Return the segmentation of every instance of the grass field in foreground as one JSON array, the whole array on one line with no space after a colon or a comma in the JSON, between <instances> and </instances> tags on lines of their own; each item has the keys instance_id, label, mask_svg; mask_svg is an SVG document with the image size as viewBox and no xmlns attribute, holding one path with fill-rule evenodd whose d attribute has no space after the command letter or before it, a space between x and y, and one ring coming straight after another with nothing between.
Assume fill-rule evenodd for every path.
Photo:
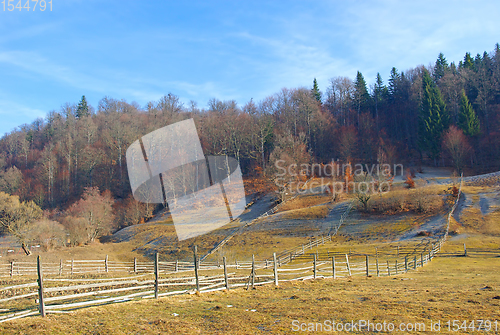
<instances>
[{"instance_id":1,"label":"grass field in foreground","mask_svg":"<svg viewBox=\"0 0 500 335\"><path fill-rule=\"evenodd\" d=\"M406 324L425 323L427 333L436 333L430 331L430 323L441 320L441 330L446 333L448 320L500 320L500 257L438 257L423 268L395 277L356 277L335 280L328 278L302 282L282 283L277 290L272 284L248 291L241 289L199 295L187 295L89 308L71 312L67 314L51 315L45 318L37 317L22 319L0 324L0 334L261 334L292 334L292 320L308 323L324 321L328 319L344 322L363 319L374 323L393 322L397 328L402 321ZM460 248L467 239L453 239L445 244L443 253ZM472 331L460 330L454 334L468 333Z\"/></svg>"}]
</instances>

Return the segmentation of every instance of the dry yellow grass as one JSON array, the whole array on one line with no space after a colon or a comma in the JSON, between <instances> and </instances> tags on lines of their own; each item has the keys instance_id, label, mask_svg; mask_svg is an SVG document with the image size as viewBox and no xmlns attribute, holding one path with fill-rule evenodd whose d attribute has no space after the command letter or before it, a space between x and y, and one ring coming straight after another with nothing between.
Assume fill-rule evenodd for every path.
<instances>
[{"instance_id":1,"label":"dry yellow grass","mask_svg":"<svg viewBox=\"0 0 500 335\"><path fill-rule=\"evenodd\" d=\"M427 330L418 333L437 333L430 331L430 323L440 321L442 333L447 333L447 320L500 320L499 258L457 257L438 257L423 268L395 277L356 277L334 280L329 278L303 282L283 283L278 290L269 285L248 291L241 289L197 295L188 295L96 307L75 311L61 315L50 315L46 318L34 317L0 324L0 333L5 334L192 334L293 334L293 320L303 323L322 323L326 320L347 322L359 320L369 320L373 323L394 323L397 328L402 323L408 324L423 323ZM462 240L448 242L442 252L461 246ZM470 330L459 330L456 334L472 333Z\"/></svg>"},{"instance_id":2,"label":"dry yellow grass","mask_svg":"<svg viewBox=\"0 0 500 335\"><path fill-rule=\"evenodd\" d=\"M278 213L287 211L292 210L307 208L309 207L327 203L331 201L331 196L327 195L312 195L306 196L298 197L294 199L287 202L280 207Z\"/></svg>"}]
</instances>

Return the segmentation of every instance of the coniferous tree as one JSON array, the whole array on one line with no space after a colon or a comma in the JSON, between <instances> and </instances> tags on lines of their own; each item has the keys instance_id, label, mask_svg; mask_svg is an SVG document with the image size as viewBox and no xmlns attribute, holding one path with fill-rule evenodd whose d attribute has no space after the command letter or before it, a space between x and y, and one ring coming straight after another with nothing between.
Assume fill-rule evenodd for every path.
<instances>
[{"instance_id":1,"label":"coniferous tree","mask_svg":"<svg viewBox=\"0 0 500 335\"><path fill-rule=\"evenodd\" d=\"M466 95L464 90L462 90L461 95L459 116L458 117L458 122L459 128L463 130L464 134L468 136L477 136L480 132L480 124L479 120L470 103Z\"/></svg>"},{"instance_id":2,"label":"coniferous tree","mask_svg":"<svg viewBox=\"0 0 500 335\"><path fill-rule=\"evenodd\" d=\"M462 65L463 68L473 70L474 68L474 60L471 56L469 52L467 52L464 58Z\"/></svg>"},{"instance_id":3,"label":"coniferous tree","mask_svg":"<svg viewBox=\"0 0 500 335\"><path fill-rule=\"evenodd\" d=\"M361 72L357 71L357 74L355 84L354 99L355 107L357 112L358 124L359 128L359 123L360 113L364 110L368 108L369 104L370 96L367 89L366 82Z\"/></svg>"},{"instance_id":4,"label":"coniferous tree","mask_svg":"<svg viewBox=\"0 0 500 335\"><path fill-rule=\"evenodd\" d=\"M380 73L377 73L376 82L373 91L373 98L375 114L375 117L377 129L377 134L379 130L379 111L383 102L384 97L387 95L387 88L384 84L383 86L383 81L381 76Z\"/></svg>"},{"instance_id":5,"label":"coniferous tree","mask_svg":"<svg viewBox=\"0 0 500 335\"><path fill-rule=\"evenodd\" d=\"M440 91L432 80L428 72L429 71L424 71L422 81L422 96L419 123L419 145L421 150L427 151L436 163L441 149L441 140L443 132L448 128L449 122L449 117L446 110L446 106Z\"/></svg>"},{"instance_id":6,"label":"coniferous tree","mask_svg":"<svg viewBox=\"0 0 500 335\"><path fill-rule=\"evenodd\" d=\"M433 72L435 82L437 83L445 74L445 73L448 69L448 64L446 59L443 54L444 53L440 53L436 61L434 68L434 74Z\"/></svg>"},{"instance_id":7,"label":"coniferous tree","mask_svg":"<svg viewBox=\"0 0 500 335\"><path fill-rule=\"evenodd\" d=\"M88 104L86 99L85 95L83 95L78 105L76 115L77 118L82 118L82 117L90 115Z\"/></svg>"},{"instance_id":8,"label":"coniferous tree","mask_svg":"<svg viewBox=\"0 0 500 335\"><path fill-rule=\"evenodd\" d=\"M394 66L391 70L390 74L388 91L389 95L392 98L390 99L394 98L394 97L396 93L397 82L399 81L401 76L400 75L395 67Z\"/></svg>"},{"instance_id":9,"label":"coniferous tree","mask_svg":"<svg viewBox=\"0 0 500 335\"><path fill-rule=\"evenodd\" d=\"M322 94L319 88L316 78L314 78L313 82L313 86L312 91L313 95L318 102L321 103L322 101Z\"/></svg>"}]
</instances>

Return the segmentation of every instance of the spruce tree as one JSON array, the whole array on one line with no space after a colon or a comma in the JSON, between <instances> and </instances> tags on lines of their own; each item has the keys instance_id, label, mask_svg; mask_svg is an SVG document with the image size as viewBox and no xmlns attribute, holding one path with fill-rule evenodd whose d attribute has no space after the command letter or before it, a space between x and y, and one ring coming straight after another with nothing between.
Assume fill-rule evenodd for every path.
<instances>
[{"instance_id":1,"label":"spruce tree","mask_svg":"<svg viewBox=\"0 0 500 335\"><path fill-rule=\"evenodd\" d=\"M370 96L368 92L366 82L361 72L357 71L357 74L355 84L355 94L356 106L358 110L367 108L369 104Z\"/></svg>"},{"instance_id":2,"label":"spruce tree","mask_svg":"<svg viewBox=\"0 0 500 335\"><path fill-rule=\"evenodd\" d=\"M383 103L384 99L387 95L387 88L383 83L382 77L381 77L380 73L377 73L376 81L373 92L374 109L377 128L377 134L379 130L379 111Z\"/></svg>"},{"instance_id":3,"label":"spruce tree","mask_svg":"<svg viewBox=\"0 0 500 335\"><path fill-rule=\"evenodd\" d=\"M396 68L394 66L391 70L390 74L388 92L392 100L396 94L397 88L398 83L401 78L401 77Z\"/></svg>"},{"instance_id":4,"label":"spruce tree","mask_svg":"<svg viewBox=\"0 0 500 335\"><path fill-rule=\"evenodd\" d=\"M469 52L467 52L464 58L464 60L462 64L464 68L472 70L474 70L474 60L471 56Z\"/></svg>"},{"instance_id":5,"label":"spruce tree","mask_svg":"<svg viewBox=\"0 0 500 335\"><path fill-rule=\"evenodd\" d=\"M448 64L446 59L443 54L444 53L440 53L436 61L434 68L434 74L433 72L435 82L437 83L445 74L445 73L448 69Z\"/></svg>"},{"instance_id":6,"label":"spruce tree","mask_svg":"<svg viewBox=\"0 0 500 335\"><path fill-rule=\"evenodd\" d=\"M357 113L358 128L360 123L360 116L361 112L367 109L369 105L370 96L367 89L366 82L361 72L357 71L357 74L355 83L354 102Z\"/></svg>"},{"instance_id":7,"label":"spruce tree","mask_svg":"<svg viewBox=\"0 0 500 335\"><path fill-rule=\"evenodd\" d=\"M322 95L319 89L319 87L316 78L314 78L313 82L313 86L312 91L313 95L318 102L321 103L322 101Z\"/></svg>"},{"instance_id":8,"label":"spruce tree","mask_svg":"<svg viewBox=\"0 0 500 335\"><path fill-rule=\"evenodd\" d=\"M458 117L458 124L459 128L463 130L464 134L468 136L477 136L480 132L480 124L479 120L470 103L466 95L464 90L462 90L461 95L460 105L460 109Z\"/></svg>"},{"instance_id":9,"label":"spruce tree","mask_svg":"<svg viewBox=\"0 0 500 335\"><path fill-rule=\"evenodd\" d=\"M77 107L76 116L78 118L82 118L82 117L90 115L89 109L87 101L85 97L85 95L83 95Z\"/></svg>"},{"instance_id":10,"label":"spruce tree","mask_svg":"<svg viewBox=\"0 0 500 335\"><path fill-rule=\"evenodd\" d=\"M424 71L422 82L422 92L423 90L419 119L419 143L420 149L428 152L432 158L436 161L439 157L441 146L441 140L443 132L448 128L449 122L449 117L446 110L446 106L440 91L432 80L428 72L429 71Z\"/></svg>"}]
</instances>

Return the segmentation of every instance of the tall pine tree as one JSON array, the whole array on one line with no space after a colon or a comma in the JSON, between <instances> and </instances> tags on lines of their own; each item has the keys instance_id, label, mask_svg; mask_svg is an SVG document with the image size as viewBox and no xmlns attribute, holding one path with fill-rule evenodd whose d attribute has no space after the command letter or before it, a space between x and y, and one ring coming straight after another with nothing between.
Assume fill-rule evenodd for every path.
<instances>
[{"instance_id":1,"label":"tall pine tree","mask_svg":"<svg viewBox=\"0 0 500 335\"><path fill-rule=\"evenodd\" d=\"M446 110L446 106L440 91L432 80L428 72L429 71L424 71L422 81L422 96L419 119L419 143L420 149L427 152L436 164L441 150L441 141L443 132L448 128L449 122L449 116Z\"/></svg>"},{"instance_id":2,"label":"tall pine tree","mask_svg":"<svg viewBox=\"0 0 500 335\"><path fill-rule=\"evenodd\" d=\"M317 82L316 78L314 78L313 83L312 93L315 99L320 103L322 102L322 95Z\"/></svg>"},{"instance_id":3,"label":"tall pine tree","mask_svg":"<svg viewBox=\"0 0 500 335\"><path fill-rule=\"evenodd\" d=\"M434 74L433 72L435 82L437 83L445 74L445 73L448 69L448 64L446 58L445 58L443 53L440 53L434 67Z\"/></svg>"},{"instance_id":4,"label":"tall pine tree","mask_svg":"<svg viewBox=\"0 0 500 335\"><path fill-rule=\"evenodd\" d=\"M85 95L83 95L77 107L76 116L77 118L81 118L90 115L88 104L86 99Z\"/></svg>"},{"instance_id":5,"label":"tall pine tree","mask_svg":"<svg viewBox=\"0 0 500 335\"><path fill-rule=\"evenodd\" d=\"M370 100L370 96L367 89L366 82L361 72L357 71L357 74L355 83L354 102L357 113L358 123L359 128L360 113L366 110L369 106Z\"/></svg>"},{"instance_id":6,"label":"tall pine tree","mask_svg":"<svg viewBox=\"0 0 500 335\"><path fill-rule=\"evenodd\" d=\"M373 98L376 124L377 128L377 134L379 130L379 112L381 107L382 107L384 99L387 94L387 88L383 83L382 77L381 77L380 73L377 73L376 82L373 91Z\"/></svg>"},{"instance_id":7,"label":"tall pine tree","mask_svg":"<svg viewBox=\"0 0 500 335\"><path fill-rule=\"evenodd\" d=\"M458 117L458 124L459 128L463 130L464 134L468 136L477 136L480 132L480 124L479 120L470 103L463 89L461 93L460 105L460 109Z\"/></svg>"}]
</instances>

